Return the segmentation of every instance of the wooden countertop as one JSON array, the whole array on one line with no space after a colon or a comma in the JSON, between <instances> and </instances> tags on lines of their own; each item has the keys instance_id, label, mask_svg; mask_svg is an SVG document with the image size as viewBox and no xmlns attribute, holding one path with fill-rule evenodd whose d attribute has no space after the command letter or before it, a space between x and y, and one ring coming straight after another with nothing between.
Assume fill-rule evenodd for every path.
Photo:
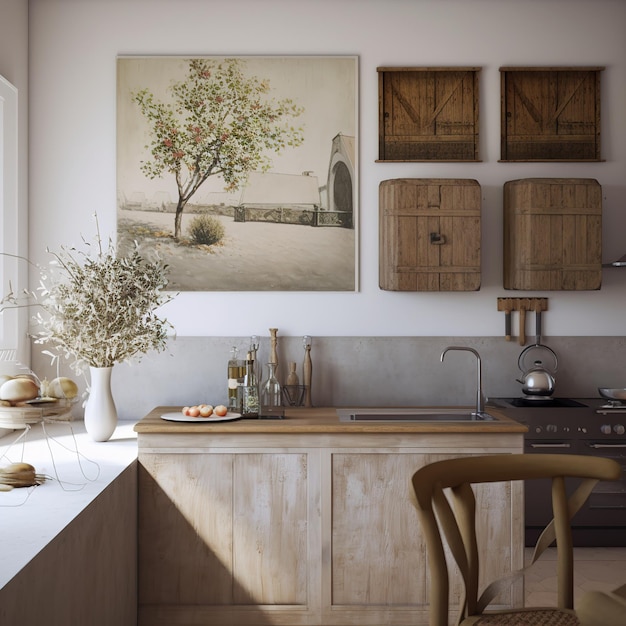
<instances>
[{"instance_id":1,"label":"wooden countertop","mask_svg":"<svg viewBox=\"0 0 626 626\"><path fill-rule=\"evenodd\" d=\"M500 410L489 407L488 412L496 419L492 421L442 422L341 422L336 412L337 408L352 408L354 407L285 408L285 419L240 419L232 421L206 422L175 422L162 419L160 415L170 412L180 412L182 407L172 406L161 406L154 409L135 425L134 430L140 434L231 433L269 433L273 434L332 433L512 433L527 433L527 427L509 418ZM427 407L437 409L458 407Z\"/></svg>"}]
</instances>

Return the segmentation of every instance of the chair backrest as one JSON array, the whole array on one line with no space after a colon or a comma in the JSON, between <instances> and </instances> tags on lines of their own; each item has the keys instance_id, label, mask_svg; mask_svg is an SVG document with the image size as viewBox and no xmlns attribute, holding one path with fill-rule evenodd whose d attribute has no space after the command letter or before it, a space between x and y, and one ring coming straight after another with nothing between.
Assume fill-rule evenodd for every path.
<instances>
[{"instance_id":1,"label":"chair backrest","mask_svg":"<svg viewBox=\"0 0 626 626\"><path fill-rule=\"evenodd\" d=\"M497 582L478 596L479 554L476 536L476 502L472 484L547 478L552 480L553 519L539 538L532 561L556 539L557 547L558 608L573 608L573 552L570 519L586 500L598 480L617 480L621 473L621 466L613 460L591 456L552 454L514 454L467 457L444 460L427 465L416 472L412 478L415 501L426 542L431 580L429 609L431 626L447 626L449 583L444 548L444 537L461 573L465 592L459 620L472 615L479 615L498 592ZM565 484L566 477L583 479L576 491L568 496ZM443 491L449 489L450 501Z\"/></svg>"}]
</instances>

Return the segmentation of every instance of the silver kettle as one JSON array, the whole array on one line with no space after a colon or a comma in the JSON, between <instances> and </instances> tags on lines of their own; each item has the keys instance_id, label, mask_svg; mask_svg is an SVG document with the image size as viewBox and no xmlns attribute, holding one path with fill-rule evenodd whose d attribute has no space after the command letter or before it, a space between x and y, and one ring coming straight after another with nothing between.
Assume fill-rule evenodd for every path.
<instances>
[{"instance_id":1,"label":"silver kettle","mask_svg":"<svg viewBox=\"0 0 626 626\"><path fill-rule=\"evenodd\" d=\"M520 355L518 362L519 369L522 371L523 375L518 381L523 385L522 391L526 396L537 397L548 397L553 394L555 386L555 380L554 375L558 366L558 361L555 352L546 346L540 345L533 345L525 349ZM541 359L535 357L531 367L526 366L531 349L548 351L553 358L554 362L552 369L546 367Z\"/></svg>"}]
</instances>

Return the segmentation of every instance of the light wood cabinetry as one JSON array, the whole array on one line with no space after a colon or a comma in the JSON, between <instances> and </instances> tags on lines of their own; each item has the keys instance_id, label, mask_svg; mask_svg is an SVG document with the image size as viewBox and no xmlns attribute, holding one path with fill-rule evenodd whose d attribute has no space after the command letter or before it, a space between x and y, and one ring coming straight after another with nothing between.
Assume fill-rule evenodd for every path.
<instances>
[{"instance_id":1,"label":"light wood cabinetry","mask_svg":"<svg viewBox=\"0 0 626 626\"><path fill-rule=\"evenodd\" d=\"M477 161L479 150L479 67L378 67L379 93L379 161Z\"/></svg>"},{"instance_id":2,"label":"light wood cabinetry","mask_svg":"<svg viewBox=\"0 0 626 626\"><path fill-rule=\"evenodd\" d=\"M528 290L595 290L601 288L602 270L602 188L596 179L529 178L505 182L504 188L504 237L503 280L505 289Z\"/></svg>"},{"instance_id":3,"label":"light wood cabinetry","mask_svg":"<svg viewBox=\"0 0 626 626\"><path fill-rule=\"evenodd\" d=\"M522 432L442 433L412 432L403 425L398 432L359 432L359 425L349 432L332 432L331 420L327 433L317 423L317 432L298 432L297 417L280 423L268 423L269 432L139 433L139 626L196 624L227 625L411 625L427 623L427 576L424 543L409 495L410 477L417 468L434 460L463 454L520 452ZM494 558L489 561L487 576L523 565L523 524L521 486L499 484L488 486L480 495L480 518ZM520 596L504 598L506 603L520 600ZM506 524L500 524L504 509Z\"/></svg>"},{"instance_id":4,"label":"light wood cabinetry","mask_svg":"<svg viewBox=\"0 0 626 626\"><path fill-rule=\"evenodd\" d=\"M600 141L601 131L600 116L601 100L600 77L603 67L505 67L501 67L501 161L601 161Z\"/></svg>"},{"instance_id":5,"label":"light wood cabinetry","mask_svg":"<svg viewBox=\"0 0 626 626\"><path fill-rule=\"evenodd\" d=\"M381 289L396 291L474 291L480 289L481 279L481 189L478 181L467 179L393 179L380 182L379 189L379 228L380 232L379 257L379 285Z\"/></svg>"}]
</instances>

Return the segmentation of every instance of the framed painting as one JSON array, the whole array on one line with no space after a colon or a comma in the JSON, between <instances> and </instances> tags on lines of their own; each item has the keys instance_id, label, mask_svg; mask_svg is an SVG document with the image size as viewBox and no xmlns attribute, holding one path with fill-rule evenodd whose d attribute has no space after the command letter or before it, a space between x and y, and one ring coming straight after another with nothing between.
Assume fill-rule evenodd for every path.
<instances>
[{"instance_id":1,"label":"framed painting","mask_svg":"<svg viewBox=\"0 0 626 626\"><path fill-rule=\"evenodd\" d=\"M178 291L356 291L358 285L358 58L353 56L248 56L234 57L130 56L117 58L117 231L119 252L124 253L137 241L141 247L156 249L170 267L170 289Z\"/></svg>"}]
</instances>

